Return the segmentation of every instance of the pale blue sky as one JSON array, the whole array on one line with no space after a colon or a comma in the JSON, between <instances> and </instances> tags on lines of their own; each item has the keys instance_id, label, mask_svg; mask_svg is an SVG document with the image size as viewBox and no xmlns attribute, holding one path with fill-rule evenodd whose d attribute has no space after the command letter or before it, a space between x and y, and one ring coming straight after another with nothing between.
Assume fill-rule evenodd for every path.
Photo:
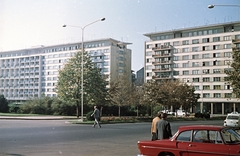
<instances>
[{"instance_id":1,"label":"pale blue sky","mask_svg":"<svg viewBox=\"0 0 240 156\"><path fill-rule=\"evenodd\" d=\"M81 29L70 27L63 28L62 24L74 25L82 27L96 20L105 17L105 21L96 23L85 28L84 35L84 40L89 40L105 38L111 38L122 41L133 43L129 47L132 51L132 69L136 71L140 69L144 66L144 42L148 40L143 34L152 32L207 25L240 20L240 7L216 6L213 10L206 7L211 4L231 4L240 5L240 0L0 0L0 52L12 49L20 49L38 45L49 45L76 42L81 41Z\"/></svg>"}]
</instances>

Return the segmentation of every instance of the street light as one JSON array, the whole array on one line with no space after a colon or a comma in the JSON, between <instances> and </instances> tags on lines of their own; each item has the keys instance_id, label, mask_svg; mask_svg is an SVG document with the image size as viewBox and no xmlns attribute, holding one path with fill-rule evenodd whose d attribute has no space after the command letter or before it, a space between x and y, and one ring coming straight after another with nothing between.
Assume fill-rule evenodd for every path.
<instances>
[{"instance_id":1,"label":"street light","mask_svg":"<svg viewBox=\"0 0 240 156\"><path fill-rule=\"evenodd\" d=\"M225 6L236 7L240 7L240 5L229 5L225 4L219 5L211 4L213 5L208 5L208 8L211 9L215 7L216 6Z\"/></svg>"},{"instance_id":2,"label":"street light","mask_svg":"<svg viewBox=\"0 0 240 156\"><path fill-rule=\"evenodd\" d=\"M63 27L68 27L66 26L72 27L76 27L81 29L82 31L82 46L81 48L82 52L82 56L81 60L82 64L81 65L82 69L81 78L81 89L82 87L81 92L81 120L83 123L83 95L84 91L83 86L83 71L84 65L83 58L84 54L83 56L84 44L84 29L88 26L100 21L104 21L105 19L106 18L103 18L99 19L88 24L83 27L71 25L63 25Z\"/></svg>"}]
</instances>

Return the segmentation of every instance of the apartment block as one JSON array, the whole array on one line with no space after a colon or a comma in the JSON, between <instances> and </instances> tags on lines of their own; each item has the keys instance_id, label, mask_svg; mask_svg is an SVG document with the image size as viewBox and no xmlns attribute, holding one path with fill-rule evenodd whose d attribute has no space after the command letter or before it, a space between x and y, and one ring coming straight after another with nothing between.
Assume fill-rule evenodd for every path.
<instances>
[{"instance_id":1,"label":"apartment block","mask_svg":"<svg viewBox=\"0 0 240 156\"><path fill-rule=\"evenodd\" d=\"M10 51L4 51L0 52L0 94L3 94L7 100L11 103L21 103L32 98L37 97L41 97L44 93L46 96L53 97L58 95L54 91L55 87L57 83L58 77L58 70L64 67L64 65L76 52L81 51L82 42L77 43L72 43L55 45L47 46L38 46L27 49L16 50ZM103 39L88 41L84 41L84 50L88 52L88 54L91 58L92 62L96 63L98 68L100 68L102 73L108 82L113 81L121 75L126 75L129 77L129 81L131 81L131 50L126 47L132 43L121 42L115 39L107 38L108 39Z\"/></svg>"},{"instance_id":2,"label":"apartment block","mask_svg":"<svg viewBox=\"0 0 240 156\"><path fill-rule=\"evenodd\" d=\"M197 105L194 109L195 112L209 112L212 114L225 114L234 111L239 111L240 107L239 101L233 96L231 87L226 80L227 76L224 71L231 69L230 64L232 60L232 50L236 48L240 48L240 21L233 22L188 28L179 29L168 31L157 32L145 34L150 40L145 42L145 69L144 78L145 82L153 79L157 81L170 80L178 79L186 83L195 87L196 93L200 94L200 98Z\"/></svg>"}]
</instances>

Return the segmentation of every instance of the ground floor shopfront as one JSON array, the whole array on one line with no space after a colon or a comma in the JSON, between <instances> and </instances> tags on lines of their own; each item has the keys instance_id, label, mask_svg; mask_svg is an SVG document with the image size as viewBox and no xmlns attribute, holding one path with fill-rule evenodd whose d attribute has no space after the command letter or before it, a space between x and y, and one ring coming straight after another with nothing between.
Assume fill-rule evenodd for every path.
<instances>
[{"instance_id":1,"label":"ground floor shopfront","mask_svg":"<svg viewBox=\"0 0 240 156\"><path fill-rule=\"evenodd\" d=\"M233 112L239 112L240 108L240 102L236 101L237 102L202 102L197 104L193 109L193 111L194 113L199 112L203 113L218 114L222 114L222 115Z\"/></svg>"}]
</instances>

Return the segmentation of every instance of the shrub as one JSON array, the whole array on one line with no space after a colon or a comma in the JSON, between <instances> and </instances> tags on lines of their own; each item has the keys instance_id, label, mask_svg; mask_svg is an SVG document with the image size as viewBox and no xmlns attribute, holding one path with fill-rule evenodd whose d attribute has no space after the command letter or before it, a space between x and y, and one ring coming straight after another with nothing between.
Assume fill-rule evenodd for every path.
<instances>
[{"instance_id":1,"label":"shrub","mask_svg":"<svg viewBox=\"0 0 240 156\"><path fill-rule=\"evenodd\" d=\"M92 111L88 112L86 115L86 119L89 121L93 121L95 119L90 115L94 112Z\"/></svg>"},{"instance_id":2,"label":"shrub","mask_svg":"<svg viewBox=\"0 0 240 156\"><path fill-rule=\"evenodd\" d=\"M203 114L199 112L197 112L196 114L195 112L195 117L198 118L203 118Z\"/></svg>"}]
</instances>

